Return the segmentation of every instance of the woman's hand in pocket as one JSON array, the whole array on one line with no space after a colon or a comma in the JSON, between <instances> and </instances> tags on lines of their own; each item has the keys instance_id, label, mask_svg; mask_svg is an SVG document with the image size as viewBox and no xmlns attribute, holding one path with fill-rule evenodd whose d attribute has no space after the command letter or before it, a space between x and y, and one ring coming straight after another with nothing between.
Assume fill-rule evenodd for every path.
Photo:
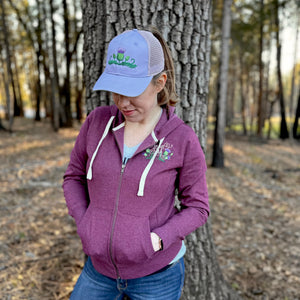
<instances>
[{"instance_id":1,"label":"woman's hand in pocket","mask_svg":"<svg viewBox=\"0 0 300 300\"><path fill-rule=\"evenodd\" d=\"M157 234L153 232L151 232L151 240L153 248L155 252L162 250L162 246L160 237Z\"/></svg>"}]
</instances>

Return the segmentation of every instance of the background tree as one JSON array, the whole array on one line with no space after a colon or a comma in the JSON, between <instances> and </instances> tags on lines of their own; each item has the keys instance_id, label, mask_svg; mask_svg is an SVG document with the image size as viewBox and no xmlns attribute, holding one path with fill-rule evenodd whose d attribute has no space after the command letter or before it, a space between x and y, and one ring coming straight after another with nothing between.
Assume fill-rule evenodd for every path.
<instances>
[{"instance_id":1,"label":"background tree","mask_svg":"<svg viewBox=\"0 0 300 300\"><path fill-rule=\"evenodd\" d=\"M64 106L65 108L62 121L62 124L69 127L72 126L72 122L71 101L71 96L70 75L70 69L72 54L70 48L70 31L69 10L68 5L66 0L62 0L63 7L64 25L64 32L65 52L66 74L64 81L63 88L63 92Z\"/></svg>"},{"instance_id":2,"label":"background tree","mask_svg":"<svg viewBox=\"0 0 300 300\"><path fill-rule=\"evenodd\" d=\"M14 106L11 102L10 91L9 87L12 82L13 82L13 78L11 62L11 56L8 38L8 31L6 21L6 9L3 0L0 0L1 16L1 21L5 51L7 78L4 77L4 72L3 72L5 91L7 102L7 109L9 120L9 126L8 128L10 132L12 130L13 120L13 115L14 117L13 110ZM2 64L4 65L4 60Z\"/></svg>"},{"instance_id":3,"label":"background tree","mask_svg":"<svg viewBox=\"0 0 300 300\"><path fill-rule=\"evenodd\" d=\"M257 0L253 1L243 0L238 1L233 1L232 10L232 22L230 56L230 66L228 70L229 87L228 90L228 99L226 107L227 115L226 125L230 125L232 130L237 130L245 134L256 135L262 137L266 132L264 125L266 117L271 120L272 115L269 114L271 105L275 114L284 110L280 108L279 101L274 103L272 96L279 85L277 71L272 67L277 65L276 51L276 39L278 31L275 22L275 0ZM215 21L213 29L212 40L212 72L210 88L210 115L212 115L216 108L212 108L212 104L216 98L217 75L219 66L216 57L220 57L221 47L220 41L221 39L222 26L218 20L220 20L221 1L213 3L215 8L213 12ZM281 32L287 27L291 28L295 27L296 21L292 22L294 17L297 5L296 1L288 1L280 0L279 5L277 22L280 26L280 33L277 37L281 38ZM291 84L291 78L285 78L283 73L282 84L283 94L288 95ZM284 124L285 118L282 118L282 123ZM287 108L284 103L281 107ZM282 56L282 61L286 58ZM274 131L276 131L276 126L274 126Z\"/></svg>"},{"instance_id":4,"label":"background tree","mask_svg":"<svg viewBox=\"0 0 300 300\"><path fill-rule=\"evenodd\" d=\"M51 31L52 45L51 53L52 55L52 68L51 85L52 107L52 124L55 131L58 131L59 127L60 102L61 104L59 89L59 81L57 56L56 35L56 26L54 20L54 9L53 0L49 0L50 14Z\"/></svg>"},{"instance_id":5,"label":"background tree","mask_svg":"<svg viewBox=\"0 0 300 300\"><path fill-rule=\"evenodd\" d=\"M31 9L28 3L19 3L20 7L12 0L8 0L11 6L14 10L17 16L18 20L23 27L26 33L29 42L34 52L35 56L35 62L37 74L36 73L35 84L34 88L36 99L36 113L35 120L39 121L41 119L40 114L40 106L42 95L41 70L42 64L42 52L43 48L42 43L42 16L41 11L40 4L39 0L36 0L35 9ZM32 22L35 20L37 22Z\"/></svg>"},{"instance_id":6,"label":"background tree","mask_svg":"<svg viewBox=\"0 0 300 300\"><path fill-rule=\"evenodd\" d=\"M290 103L290 107L289 111L290 113L290 117L291 119L295 110L295 117L294 122L291 126L292 137L296 139L299 139L299 133L297 132L298 126L298 121L300 117L300 63L297 63L298 47L299 34L300 24L300 20L299 16L300 10L300 2L296 0L295 5L295 7L293 15L295 20L294 23L296 27L295 43L294 50L294 55L293 59L294 61L294 65L292 69L291 80ZM296 82L298 78L299 91L297 103L296 107L294 109L294 103L296 99L294 101L294 99L296 95Z\"/></svg>"},{"instance_id":7,"label":"background tree","mask_svg":"<svg viewBox=\"0 0 300 300\"><path fill-rule=\"evenodd\" d=\"M86 89L87 108L88 112L101 105L107 105L111 103L109 95L102 92L92 92L93 86L104 68L106 47L112 38L126 29L141 28L153 25L159 28L170 47L175 61L177 87L181 100L180 105L177 106L177 111L184 121L193 127L199 138L201 145L205 150L206 144L206 122L208 87L210 64L210 27L211 1L192 1L194 2L135 0L131 2L109 1L101 1L83 0L83 9L84 51L84 78ZM231 299L231 292L224 280L217 261L212 235L210 221L207 224L188 237L187 242L188 253L185 257L187 272L183 299Z\"/></svg>"},{"instance_id":8,"label":"background tree","mask_svg":"<svg viewBox=\"0 0 300 300\"><path fill-rule=\"evenodd\" d=\"M296 24L296 32L295 41L294 52L294 56L293 61L294 59L294 65L292 71L291 85L290 104L290 108L289 112L290 114L290 118L293 114L294 110L294 105L295 87L295 83L296 71L297 63L298 45L299 32L300 22L300 18L298 18ZM299 8L297 9L297 13L300 13L300 1L299 3Z\"/></svg>"},{"instance_id":9,"label":"background tree","mask_svg":"<svg viewBox=\"0 0 300 300\"><path fill-rule=\"evenodd\" d=\"M81 72L79 64L81 61L81 56L79 52L80 51L75 51L74 56L75 54L75 92L76 114L76 118L79 123L82 119L83 115L82 106L82 101L83 91L84 89L82 77L78 75L81 73ZM73 30L78 34L78 38L82 31L82 25L81 23L77 18L78 13L81 17L81 7L79 2L75 0L73 0L74 17L73 24Z\"/></svg>"},{"instance_id":10,"label":"background tree","mask_svg":"<svg viewBox=\"0 0 300 300\"><path fill-rule=\"evenodd\" d=\"M261 137L262 135L262 131L264 123L263 95L264 77L263 56L263 51L264 29L264 0L260 0L259 13L260 14L259 19L260 22L259 27L259 92L257 110L257 135Z\"/></svg>"},{"instance_id":11,"label":"background tree","mask_svg":"<svg viewBox=\"0 0 300 300\"><path fill-rule=\"evenodd\" d=\"M276 46L277 72L278 86L279 92L280 114L281 114L280 133L279 137L282 139L285 139L289 137L289 135L286 121L285 108L285 104L283 88L282 80L281 67L281 48L280 31L279 10L280 6L279 4L279 0L274 0L274 8L275 24L276 42Z\"/></svg>"},{"instance_id":12,"label":"background tree","mask_svg":"<svg viewBox=\"0 0 300 300\"><path fill-rule=\"evenodd\" d=\"M217 87L216 112L216 119L214 135L213 155L212 164L213 167L224 167L224 156L223 149L225 136L226 114L227 87L228 81L227 81L229 58L229 44L230 40L231 20L231 8L232 0L224 0L223 3L222 26L221 54L220 67Z\"/></svg>"},{"instance_id":13,"label":"background tree","mask_svg":"<svg viewBox=\"0 0 300 300\"><path fill-rule=\"evenodd\" d=\"M72 73L76 70L77 74L81 73L78 61L74 59L75 54L78 50L78 45L82 31L80 26L74 9L70 10L69 0L51 0L45 1L37 0L30 2L23 0L17 3L11 0L7 0L14 11L20 26L23 28L27 41L35 55L32 64L36 70L34 72L36 85L34 89L36 112L36 120L40 120L40 109L41 105L52 114L53 126L57 131L57 115L59 115L60 122L59 126L72 126L72 112L71 105L73 80ZM82 88L76 94L82 94L83 85L76 85L76 89ZM63 40L56 34L58 29L63 35ZM72 3L78 5L79 0L73 0ZM56 49L59 47L63 50L58 53ZM73 61L77 62L75 69ZM24 39L19 42L24 43ZM58 61L62 62L59 65Z\"/></svg>"},{"instance_id":14,"label":"background tree","mask_svg":"<svg viewBox=\"0 0 300 300\"><path fill-rule=\"evenodd\" d=\"M293 135L294 139L300 139L300 133L298 131L299 122L300 114L300 88L299 86L298 98L296 110L294 123L293 126Z\"/></svg>"}]
</instances>

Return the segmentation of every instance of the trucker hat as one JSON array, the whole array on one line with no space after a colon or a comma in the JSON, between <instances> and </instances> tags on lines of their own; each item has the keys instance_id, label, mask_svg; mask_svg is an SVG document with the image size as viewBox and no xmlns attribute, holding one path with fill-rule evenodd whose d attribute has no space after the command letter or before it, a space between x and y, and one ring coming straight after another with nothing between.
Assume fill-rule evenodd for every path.
<instances>
[{"instance_id":1,"label":"trucker hat","mask_svg":"<svg viewBox=\"0 0 300 300\"><path fill-rule=\"evenodd\" d=\"M106 66L104 71L95 84L93 90L104 90L130 97L135 97L143 93L151 81L154 75L158 74L164 70L164 56L162 47L159 41L151 32L134 29L132 30L128 30L113 38L109 44L107 52Z\"/></svg>"}]
</instances>

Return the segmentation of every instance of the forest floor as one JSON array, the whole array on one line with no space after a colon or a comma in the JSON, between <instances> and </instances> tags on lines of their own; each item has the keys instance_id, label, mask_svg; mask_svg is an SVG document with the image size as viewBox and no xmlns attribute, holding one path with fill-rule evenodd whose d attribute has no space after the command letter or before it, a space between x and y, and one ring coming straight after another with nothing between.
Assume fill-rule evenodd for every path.
<instances>
[{"instance_id":1,"label":"forest floor","mask_svg":"<svg viewBox=\"0 0 300 300\"><path fill-rule=\"evenodd\" d=\"M246 137L227 134L225 149L226 168L222 169L208 168L207 176L210 198L212 224L216 249L223 274L230 285L240 293L243 299L277 299L290 300L300 299L300 143L292 141L259 141ZM48 121L37 123L30 120L16 118L14 126L14 133L0 132L0 224L1 228L0 241L0 299L7 300L27 299L38 300L68 299L82 267L84 258L73 220L68 216L61 187L63 175L67 165L72 148L80 126L76 124L73 129L62 129L57 133L53 132ZM207 162L210 163L212 141L209 136L208 141Z\"/></svg>"}]
</instances>

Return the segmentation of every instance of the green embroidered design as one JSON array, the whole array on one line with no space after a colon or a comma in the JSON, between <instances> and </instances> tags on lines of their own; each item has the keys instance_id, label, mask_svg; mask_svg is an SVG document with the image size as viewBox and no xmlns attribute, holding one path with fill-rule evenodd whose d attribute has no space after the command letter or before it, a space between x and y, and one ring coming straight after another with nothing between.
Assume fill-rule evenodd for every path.
<instances>
[{"instance_id":1,"label":"green embroidered design","mask_svg":"<svg viewBox=\"0 0 300 300\"><path fill-rule=\"evenodd\" d=\"M159 151L157 155L157 159L160 161L164 162L168 160L170 160L174 153L171 150L172 147L173 149L173 145L169 144L170 143L165 143L165 144L161 146ZM157 145L152 148L151 148L146 149L143 155L146 159L151 159L153 156L157 148Z\"/></svg>"},{"instance_id":2,"label":"green embroidered design","mask_svg":"<svg viewBox=\"0 0 300 300\"><path fill-rule=\"evenodd\" d=\"M108 64L112 64L126 66L130 68L136 68L137 66L135 63L135 59L133 58L130 59L130 56L125 56L124 54L126 50L121 48L120 48L117 53L118 54L113 54L108 62Z\"/></svg>"}]
</instances>

